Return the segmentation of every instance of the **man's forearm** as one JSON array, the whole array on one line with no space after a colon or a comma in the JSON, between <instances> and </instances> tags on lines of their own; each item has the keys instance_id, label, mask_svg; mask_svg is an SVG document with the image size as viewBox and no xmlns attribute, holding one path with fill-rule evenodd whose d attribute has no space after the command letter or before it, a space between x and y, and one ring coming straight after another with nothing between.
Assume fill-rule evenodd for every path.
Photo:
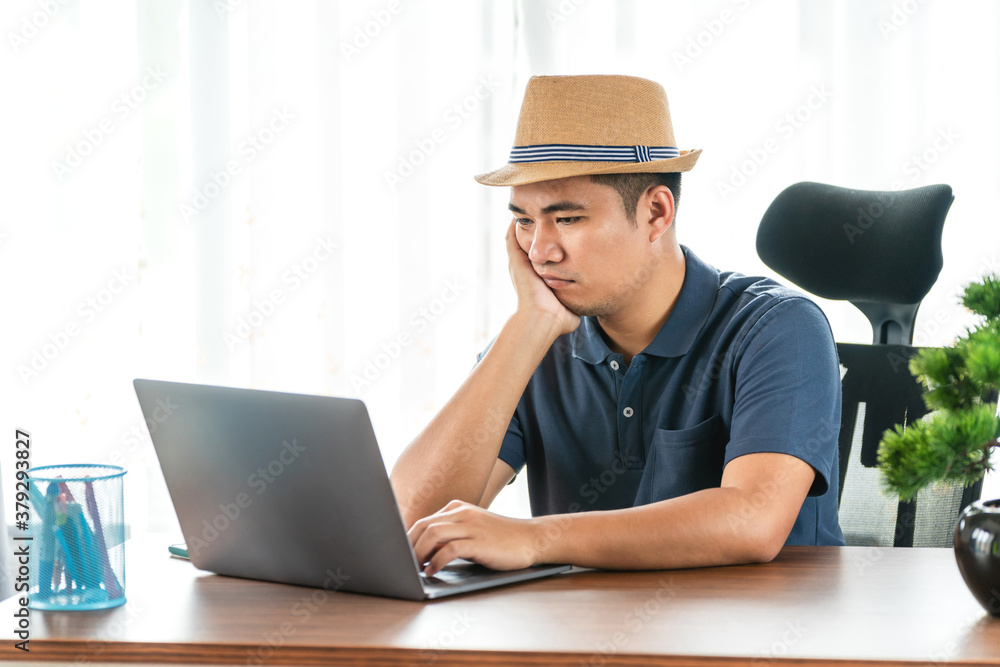
<instances>
[{"instance_id":1,"label":"man's forearm","mask_svg":"<svg viewBox=\"0 0 1000 667\"><path fill-rule=\"evenodd\" d=\"M539 517L531 521L536 562L557 563L612 569L665 569L769 561L776 555L788 537L816 474L810 465L795 457L779 453L759 452L738 457L728 464L723 474L722 486L643 506L610 511L590 512Z\"/></svg>"},{"instance_id":2,"label":"man's forearm","mask_svg":"<svg viewBox=\"0 0 1000 667\"><path fill-rule=\"evenodd\" d=\"M746 501L741 490L734 488L712 488L669 500L633 508L547 516L533 519L536 533L534 539L539 563L570 563L584 567L629 570L682 568L766 561L771 559L787 536L769 534L766 524Z\"/></svg>"},{"instance_id":3,"label":"man's forearm","mask_svg":"<svg viewBox=\"0 0 1000 667\"><path fill-rule=\"evenodd\" d=\"M496 461L500 446L510 419L531 376L558 334L557 324L546 318L517 313L507 321L489 350L459 389L424 430L404 451L393 468L391 479L407 528L415 521L436 511L453 498L477 504L482 496Z\"/></svg>"}]
</instances>

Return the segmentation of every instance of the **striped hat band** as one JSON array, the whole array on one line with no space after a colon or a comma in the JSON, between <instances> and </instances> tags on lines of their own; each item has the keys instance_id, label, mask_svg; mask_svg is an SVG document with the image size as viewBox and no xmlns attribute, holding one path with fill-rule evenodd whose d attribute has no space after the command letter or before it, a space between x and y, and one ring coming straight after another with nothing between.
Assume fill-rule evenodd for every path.
<instances>
[{"instance_id":1,"label":"striped hat band","mask_svg":"<svg viewBox=\"0 0 1000 667\"><path fill-rule=\"evenodd\" d=\"M510 152L509 163L520 163L562 161L636 162L645 162L679 157L678 147L668 146L615 146L560 144L542 144L526 146L514 146Z\"/></svg>"}]
</instances>

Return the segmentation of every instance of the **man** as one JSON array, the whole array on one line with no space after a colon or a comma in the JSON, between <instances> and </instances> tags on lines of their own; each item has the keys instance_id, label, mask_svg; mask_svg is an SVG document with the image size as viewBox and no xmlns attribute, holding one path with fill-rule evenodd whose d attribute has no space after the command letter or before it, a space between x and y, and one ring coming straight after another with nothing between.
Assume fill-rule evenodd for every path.
<instances>
[{"instance_id":1,"label":"man","mask_svg":"<svg viewBox=\"0 0 1000 667\"><path fill-rule=\"evenodd\" d=\"M840 393L838 360L829 325L816 304L771 280L716 271L678 243L674 227L681 173L692 168L701 152L676 149L665 92L654 81L622 76L532 77L527 87L509 164L476 180L490 186L512 186L509 207L515 216L506 234L509 269L519 304L460 389L399 458L391 477L418 560L429 575L461 556L497 569L514 569L537 563L565 563L610 569L655 569L770 561L784 544L844 544L837 518ZM533 519L499 517L486 509L522 466L526 466Z\"/></svg>"}]
</instances>

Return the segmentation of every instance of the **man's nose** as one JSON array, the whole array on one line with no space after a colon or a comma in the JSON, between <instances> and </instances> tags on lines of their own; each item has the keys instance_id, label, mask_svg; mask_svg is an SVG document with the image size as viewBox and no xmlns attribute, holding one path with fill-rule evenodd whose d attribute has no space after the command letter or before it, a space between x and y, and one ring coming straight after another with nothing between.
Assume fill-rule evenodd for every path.
<instances>
[{"instance_id":1,"label":"man's nose","mask_svg":"<svg viewBox=\"0 0 1000 667\"><path fill-rule=\"evenodd\" d=\"M531 243L528 254L530 260L535 266L553 262L559 262L565 257L559 241L558 234L552 225L535 223Z\"/></svg>"}]
</instances>

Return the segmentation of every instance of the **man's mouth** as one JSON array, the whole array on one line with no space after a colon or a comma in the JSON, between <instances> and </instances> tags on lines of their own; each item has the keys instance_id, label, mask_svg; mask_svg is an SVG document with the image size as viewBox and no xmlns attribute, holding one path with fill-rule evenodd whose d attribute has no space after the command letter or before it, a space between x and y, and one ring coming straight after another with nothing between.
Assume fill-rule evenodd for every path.
<instances>
[{"instance_id":1,"label":"man's mouth","mask_svg":"<svg viewBox=\"0 0 1000 667\"><path fill-rule=\"evenodd\" d=\"M538 274L550 288L557 289L568 286L574 283L574 281L560 278L550 274Z\"/></svg>"}]
</instances>

